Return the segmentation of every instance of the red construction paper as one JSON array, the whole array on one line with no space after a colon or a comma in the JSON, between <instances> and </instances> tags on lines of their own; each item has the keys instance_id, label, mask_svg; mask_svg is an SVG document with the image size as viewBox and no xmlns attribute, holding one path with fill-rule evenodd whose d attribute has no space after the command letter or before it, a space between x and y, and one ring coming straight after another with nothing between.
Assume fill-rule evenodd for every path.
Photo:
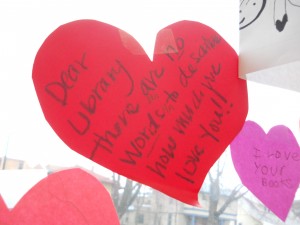
<instances>
[{"instance_id":1,"label":"red construction paper","mask_svg":"<svg viewBox=\"0 0 300 225\"><path fill-rule=\"evenodd\" d=\"M8 211L0 195L0 220L1 224L10 225L39 225L43 224L52 225L56 225L60 224L67 225L94 225L119 225L119 220L112 201L110 195L104 187L96 178L80 169L71 169L52 174L42 180L38 183L24 195L14 208Z\"/></svg>"},{"instance_id":2,"label":"red construction paper","mask_svg":"<svg viewBox=\"0 0 300 225\"><path fill-rule=\"evenodd\" d=\"M92 160L120 174L150 186L188 204L197 205L198 192L208 171L242 127L247 113L247 89L245 81L238 79L238 58L236 53L226 41L212 29L200 23L189 21L183 21L170 25L159 32L157 36L153 63L148 57L137 41L127 33L113 26L93 20L81 20L62 25L47 38L37 53L33 69L33 80L42 109L47 120L57 134L70 148Z\"/></svg>"},{"instance_id":3,"label":"red construction paper","mask_svg":"<svg viewBox=\"0 0 300 225\"><path fill-rule=\"evenodd\" d=\"M0 196L0 224L3 225L7 225L9 221L8 220L9 211L1 195Z\"/></svg>"},{"instance_id":4,"label":"red construction paper","mask_svg":"<svg viewBox=\"0 0 300 225\"><path fill-rule=\"evenodd\" d=\"M260 126L254 122L248 120L239 134L230 145L231 149L232 159L236 170L245 186L275 214L282 220L285 221L294 199L295 194L300 182L300 148L293 134L290 129L282 125L275 126L266 134Z\"/></svg>"}]
</instances>

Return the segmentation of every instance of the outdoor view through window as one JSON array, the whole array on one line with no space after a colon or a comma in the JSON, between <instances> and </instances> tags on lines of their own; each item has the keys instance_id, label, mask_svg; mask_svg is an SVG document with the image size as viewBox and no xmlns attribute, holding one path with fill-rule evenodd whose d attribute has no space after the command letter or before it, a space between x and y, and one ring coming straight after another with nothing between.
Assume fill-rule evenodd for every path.
<instances>
[{"instance_id":1,"label":"outdoor view through window","mask_svg":"<svg viewBox=\"0 0 300 225\"><path fill-rule=\"evenodd\" d=\"M295 198L284 222L271 208L280 211L285 210L282 202L266 204L259 200L263 192L256 188L245 184L240 177L245 177L252 172L271 175L261 180L263 185L276 188L274 195L286 196L285 190L280 187L290 185L290 182L276 176L288 171L287 166L274 163L273 168L254 160L256 171L245 170L252 159L246 157L246 153L237 156L245 174L241 176L237 172L229 143L219 159L210 160L211 167L198 194L199 207L177 199L173 196L184 196L189 191L179 189L201 181L191 175L200 173L201 167L180 167L179 163L174 168L174 176L179 182L170 179L169 186L162 182L158 182L170 174L167 169L176 154L184 149L172 150L172 146L181 146L190 141L207 139L214 143L220 142L218 134L228 138L235 134L228 127L238 127L234 122L224 122L228 117L240 120L239 116L246 106L247 99L240 104L244 91L233 86L223 86L221 90L241 94L237 98L230 96L233 104L218 92L214 85L219 82L221 72L227 68L224 62L235 62L234 53L225 47L227 53L204 58L217 45L223 46L225 40L239 55L240 25L240 4L250 4L254 7L260 6L257 12L259 14L266 1L210 0L113 0L109 1L95 0L81 1L77 0L49 1L27 0L1 0L0 5L0 138L0 195L9 209L13 210L22 197L35 185L40 181L59 171L78 167L91 174L105 186L113 202L121 225L265 225L300 224L300 192L296 192ZM140 50L125 32L131 35L144 49L150 60L145 64L150 72L141 83L142 94L146 95L159 86L172 63L189 51L187 42L179 38L173 41L179 50L176 54L168 54L163 50L153 58L156 38L159 31L170 25L183 20L199 22L212 28L218 34L212 33L211 39L201 38L210 48L199 48L198 55L189 54L196 62L184 67L180 61L176 66L175 70L181 72L179 84L183 86L179 91L162 91L163 95L147 95L148 102L162 101L166 103L157 110L155 115L145 113L144 120L133 116L144 111L145 104L123 104L125 100L120 98L106 101L101 123L108 124L110 115L120 119L111 126L121 133L133 119L139 128L130 128L132 132L139 133L142 141L150 140L153 145L163 145L159 142L165 137L167 147L156 163L148 164L144 157L141 161L146 169L137 167L131 171L132 179L127 178L104 167L110 167L124 175L126 166L141 162L132 160L144 153L136 147L140 142L131 145L137 151L119 159L124 164L112 165L113 160L108 157L118 144L113 142L117 138L110 133L110 139L104 143L99 134L93 132L93 142L106 153L100 157L97 149L85 157L74 151L67 144L71 138L56 134L67 133L61 127L58 133L49 121L55 121L63 117L63 110L53 118L45 115L34 82L46 82L33 76L33 67L37 53L47 37L62 24L84 19L96 20L119 28L120 39L130 48L137 51L132 58L119 54L124 58L114 60L110 70L96 87L89 87L87 82L84 94L78 96L89 100L80 103L80 107L91 114L78 113L67 122L71 128L84 137L83 121L95 118L93 104L101 98L97 88L107 91L121 77L127 90L119 89L114 94L127 97L138 90L129 72L145 66L135 64L132 70L125 68L129 61L139 57ZM300 92L249 80L247 84L248 96L248 110L246 121L254 121L267 133L272 127L283 125L289 128L300 144ZM212 108L209 112L220 120L218 126L212 126L211 134L202 119L198 125L200 132L186 137L182 135L193 122L180 123L175 130L177 137L185 137L180 140L163 133L152 139L158 129L169 130L160 124L171 124L168 114L173 110L172 106L182 104L182 115L194 116L202 100L208 102ZM45 89L62 108L71 98L69 94L76 83L87 67L88 53L79 54L74 50L74 66L68 69L76 72L76 77L59 74L55 89L49 85ZM200 83L202 88L197 91L187 89L193 86L193 74L197 73L197 60L211 60L207 72L211 76ZM60 66L59 62L65 60L64 50L70 43L61 37L58 44L60 53L53 56L58 62L44 60L36 70ZM217 149L200 149L196 144L188 160L179 162L191 163L202 162L202 154L208 154ZM271 157L293 160L299 165L300 153L276 150ZM79 31L80 35L74 35L74 40L81 39L88 32L100 38L113 32L111 27L102 31ZM290 0L285 2L291 19L285 25L284 29L288 30L293 18L291 12L296 9L287 2L298 3ZM159 44L164 47L163 41L171 41L170 29L177 30L175 26L165 30ZM247 141L241 145L249 146L259 138L258 131L249 134ZM194 96L192 110L187 101L181 101L183 92ZM185 29L187 25L179 28L188 40L196 31ZM116 51L92 54L108 60ZM87 52L98 48L109 49L110 43L103 43L90 47ZM155 60L170 63L161 69ZM3 210L0 197L0 223L5 220L1 214ZM150 59L155 62L158 69L152 70ZM147 181L147 185L136 182L133 178ZM148 181L152 175L143 172L150 171L157 180ZM89 159L103 161L103 167ZM112 109L118 109L122 106L124 110L119 114ZM170 81L165 87L172 88L172 81ZM153 146L147 158L156 150ZM63 33L72 37L73 31ZM56 96L65 93L65 99ZM295 172L290 172L295 176L295 180L299 180ZM259 148L253 155L261 153ZM279 0L270 0L278 4ZM82 145L90 146L90 142ZM102 71L103 65L97 70ZM181 198L190 200L192 197ZM46 105L54 106L52 102ZM151 110L152 105L145 110ZM212 132L218 133L215 137Z\"/></svg>"}]
</instances>

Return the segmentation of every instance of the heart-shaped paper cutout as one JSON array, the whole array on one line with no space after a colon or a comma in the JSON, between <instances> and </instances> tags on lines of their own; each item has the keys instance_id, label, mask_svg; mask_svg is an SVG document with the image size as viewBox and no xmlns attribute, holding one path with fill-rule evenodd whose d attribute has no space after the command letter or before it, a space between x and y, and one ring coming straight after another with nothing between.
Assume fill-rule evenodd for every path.
<instances>
[{"instance_id":1,"label":"heart-shaped paper cutout","mask_svg":"<svg viewBox=\"0 0 300 225\"><path fill-rule=\"evenodd\" d=\"M100 225L120 225L119 220L111 198L108 192L100 182L95 177L80 169L71 169L69 170L61 171L50 175L38 183L25 194L13 209L9 212L0 195L0 220L1 224L10 225L39 225L43 224L52 225L56 225L60 224L67 225Z\"/></svg>"},{"instance_id":2,"label":"heart-shaped paper cutout","mask_svg":"<svg viewBox=\"0 0 300 225\"><path fill-rule=\"evenodd\" d=\"M238 56L226 41L212 29L200 23L188 21L182 21L171 25L161 30L157 36L153 62L151 62L142 48L133 37L121 30L105 23L91 20L80 20L63 25L53 32L45 41L37 53L33 69L33 79L38 97L46 119L58 135L71 149L116 172L132 179L148 185L186 203L194 205L198 204L198 192L208 171L242 127L247 113L247 91L246 82L238 78Z\"/></svg>"},{"instance_id":3,"label":"heart-shaped paper cutout","mask_svg":"<svg viewBox=\"0 0 300 225\"><path fill-rule=\"evenodd\" d=\"M247 121L242 130L230 145L232 158L235 168L241 179L243 184L275 214L282 220L285 221L294 199L295 193L299 185L300 179L299 170L300 172L300 148L291 130L283 125L275 126L266 134L260 126L254 122L250 121Z\"/></svg>"}]
</instances>

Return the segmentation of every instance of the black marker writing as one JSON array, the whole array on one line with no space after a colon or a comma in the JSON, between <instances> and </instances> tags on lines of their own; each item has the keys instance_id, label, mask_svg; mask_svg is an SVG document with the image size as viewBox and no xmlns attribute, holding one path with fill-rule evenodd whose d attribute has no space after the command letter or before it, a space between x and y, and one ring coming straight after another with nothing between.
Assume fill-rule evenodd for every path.
<instances>
[{"instance_id":1,"label":"black marker writing","mask_svg":"<svg viewBox=\"0 0 300 225\"><path fill-rule=\"evenodd\" d=\"M108 130L108 129L104 131L104 134L99 134L95 132L94 131L94 136L96 137L94 149L93 150L90 158L93 159L94 156L98 150L98 148L101 148L105 150L110 153L112 153L112 150L114 146L114 142L122 135L123 131L128 125L128 117L137 114L139 111L139 106L138 104L134 105L135 104L128 103L126 107L123 111L123 112L119 114L117 119L112 128Z\"/></svg>"},{"instance_id":2,"label":"black marker writing","mask_svg":"<svg viewBox=\"0 0 300 225\"><path fill-rule=\"evenodd\" d=\"M154 70L149 72L149 76L142 79L140 84L140 88L142 92L145 96L149 95L150 92L156 90L157 88L157 79L160 79L164 74L164 70L163 67L159 73L157 70Z\"/></svg>"},{"instance_id":3,"label":"black marker writing","mask_svg":"<svg viewBox=\"0 0 300 225\"><path fill-rule=\"evenodd\" d=\"M204 148L201 148L197 145L195 145L193 149L191 149L185 160L185 162L183 166L182 167L182 171L180 172L175 172L176 176L180 178L189 183L193 184L194 182L194 176L199 168L200 167L198 167L201 160L200 160L202 155L205 153Z\"/></svg>"},{"instance_id":4,"label":"black marker writing","mask_svg":"<svg viewBox=\"0 0 300 225\"><path fill-rule=\"evenodd\" d=\"M62 71L60 77L60 81L56 81L49 83L45 86L45 91L57 102L63 106L67 106L68 95L68 91L73 88L78 81L78 76L84 71L88 69L87 65L85 65L86 53L83 53L81 59L79 60L75 60L74 63L68 65L68 69Z\"/></svg>"},{"instance_id":5,"label":"black marker writing","mask_svg":"<svg viewBox=\"0 0 300 225\"><path fill-rule=\"evenodd\" d=\"M157 134L160 127L160 126L154 118L149 112L147 115L148 122L148 126L147 126L134 138L130 141L130 148L125 149L125 157L120 158L120 161L125 163L128 164L135 165L136 163L136 159L137 159L141 158L144 154L146 152L142 152L150 140Z\"/></svg>"},{"instance_id":6,"label":"black marker writing","mask_svg":"<svg viewBox=\"0 0 300 225\"><path fill-rule=\"evenodd\" d=\"M175 158L176 144L176 143L173 137L169 136L168 138L168 142L167 147L162 147L158 157L157 158L154 162L153 165L150 165L150 163L145 167L157 175L162 178L165 178L165 174L164 173L167 169L167 167L171 160Z\"/></svg>"}]
</instances>

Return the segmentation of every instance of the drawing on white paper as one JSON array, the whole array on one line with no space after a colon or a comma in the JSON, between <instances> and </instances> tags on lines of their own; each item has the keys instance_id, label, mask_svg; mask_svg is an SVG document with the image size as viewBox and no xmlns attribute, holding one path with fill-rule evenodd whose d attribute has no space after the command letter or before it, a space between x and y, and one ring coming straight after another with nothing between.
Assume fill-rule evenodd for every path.
<instances>
[{"instance_id":1,"label":"drawing on white paper","mask_svg":"<svg viewBox=\"0 0 300 225\"><path fill-rule=\"evenodd\" d=\"M288 21L287 3L288 3L295 7L300 7L300 0L274 0L274 23L276 27L276 28L279 32L283 31Z\"/></svg>"},{"instance_id":2,"label":"drawing on white paper","mask_svg":"<svg viewBox=\"0 0 300 225\"><path fill-rule=\"evenodd\" d=\"M265 8L267 0L240 0L240 30L241 30L247 27L257 20L258 20L260 16L263 12ZM275 27L277 31L282 32L284 29L287 23L289 18L288 15L287 4L291 4L289 5L293 7L299 7L300 9L300 0L274 0L273 9L273 19Z\"/></svg>"},{"instance_id":3,"label":"drawing on white paper","mask_svg":"<svg viewBox=\"0 0 300 225\"><path fill-rule=\"evenodd\" d=\"M266 0L240 0L240 12L239 10L240 16L240 29L243 29L250 25L257 20L263 11L265 7L266 3Z\"/></svg>"}]
</instances>

